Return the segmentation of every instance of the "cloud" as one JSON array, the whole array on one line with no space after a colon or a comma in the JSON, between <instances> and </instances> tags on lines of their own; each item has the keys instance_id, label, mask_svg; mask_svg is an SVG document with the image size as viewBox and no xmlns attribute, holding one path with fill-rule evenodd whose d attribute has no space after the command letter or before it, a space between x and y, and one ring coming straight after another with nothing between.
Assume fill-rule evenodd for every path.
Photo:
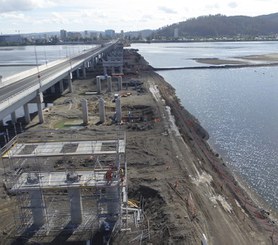
<instances>
[{"instance_id":1,"label":"cloud","mask_svg":"<svg viewBox=\"0 0 278 245\"><path fill-rule=\"evenodd\" d=\"M210 10L219 9L219 4L217 3L214 4L206 5L205 8Z\"/></svg>"},{"instance_id":2,"label":"cloud","mask_svg":"<svg viewBox=\"0 0 278 245\"><path fill-rule=\"evenodd\" d=\"M55 5L52 1L48 0L0 0L0 13L11 12L16 12L27 11L39 8L43 8L53 6Z\"/></svg>"},{"instance_id":3,"label":"cloud","mask_svg":"<svg viewBox=\"0 0 278 245\"><path fill-rule=\"evenodd\" d=\"M231 8L237 8L238 6L238 4L237 3L233 1L233 2L228 3L228 6Z\"/></svg>"},{"instance_id":4,"label":"cloud","mask_svg":"<svg viewBox=\"0 0 278 245\"><path fill-rule=\"evenodd\" d=\"M163 6L159 6L158 9L163 12L169 14L175 14L178 13L174 10L170 8Z\"/></svg>"}]
</instances>

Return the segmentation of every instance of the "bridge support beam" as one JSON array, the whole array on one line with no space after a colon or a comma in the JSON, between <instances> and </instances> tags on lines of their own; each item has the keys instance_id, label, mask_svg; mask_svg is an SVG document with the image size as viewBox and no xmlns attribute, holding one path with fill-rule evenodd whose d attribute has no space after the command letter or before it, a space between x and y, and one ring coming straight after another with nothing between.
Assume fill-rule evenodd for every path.
<instances>
[{"instance_id":1,"label":"bridge support beam","mask_svg":"<svg viewBox=\"0 0 278 245\"><path fill-rule=\"evenodd\" d=\"M16 112L15 111L11 113L11 118L12 124L15 124L17 121Z\"/></svg>"},{"instance_id":2,"label":"bridge support beam","mask_svg":"<svg viewBox=\"0 0 278 245\"><path fill-rule=\"evenodd\" d=\"M60 93L62 94L64 91L64 85L63 78L59 83Z\"/></svg>"},{"instance_id":3,"label":"bridge support beam","mask_svg":"<svg viewBox=\"0 0 278 245\"><path fill-rule=\"evenodd\" d=\"M80 72L79 67L76 71L76 75L79 80L80 77Z\"/></svg>"},{"instance_id":4,"label":"bridge support beam","mask_svg":"<svg viewBox=\"0 0 278 245\"><path fill-rule=\"evenodd\" d=\"M101 92L101 80L98 76L97 78L97 93L100 94Z\"/></svg>"},{"instance_id":5,"label":"bridge support beam","mask_svg":"<svg viewBox=\"0 0 278 245\"><path fill-rule=\"evenodd\" d=\"M24 104L23 106L25 118L26 125L27 124L29 124L31 120L29 110L28 103Z\"/></svg>"},{"instance_id":6,"label":"bridge support beam","mask_svg":"<svg viewBox=\"0 0 278 245\"><path fill-rule=\"evenodd\" d=\"M55 94L56 93L55 84L53 86L52 85L50 89L52 94Z\"/></svg>"},{"instance_id":7,"label":"bridge support beam","mask_svg":"<svg viewBox=\"0 0 278 245\"><path fill-rule=\"evenodd\" d=\"M107 67L104 66L104 75L108 75L107 71Z\"/></svg>"},{"instance_id":8,"label":"bridge support beam","mask_svg":"<svg viewBox=\"0 0 278 245\"><path fill-rule=\"evenodd\" d=\"M106 91L111 92L112 92L112 80L111 76L108 76L107 79L108 86L108 90Z\"/></svg>"},{"instance_id":9,"label":"bridge support beam","mask_svg":"<svg viewBox=\"0 0 278 245\"><path fill-rule=\"evenodd\" d=\"M42 92L38 92L36 99L37 103L38 110L39 122L39 123L43 123L44 121L43 110L42 106L43 100L43 96Z\"/></svg>"},{"instance_id":10,"label":"bridge support beam","mask_svg":"<svg viewBox=\"0 0 278 245\"><path fill-rule=\"evenodd\" d=\"M118 91L121 91L122 89L122 76L118 76L117 79L118 77Z\"/></svg>"},{"instance_id":11,"label":"bridge support beam","mask_svg":"<svg viewBox=\"0 0 278 245\"><path fill-rule=\"evenodd\" d=\"M83 78L86 79L86 68L84 63L82 69Z\"/></svg>"},{"instance_id":12,"label":"bridge support beam","mask_svg":"<svg viewBox=\"0 0 278 245\"><path fill-rule=\"evenodd\" d=\"M69 92L72 93L73 92L72 79L72 74L71 71L68 75L67 81L68 81Z\"/></svg>"}]
</instances>

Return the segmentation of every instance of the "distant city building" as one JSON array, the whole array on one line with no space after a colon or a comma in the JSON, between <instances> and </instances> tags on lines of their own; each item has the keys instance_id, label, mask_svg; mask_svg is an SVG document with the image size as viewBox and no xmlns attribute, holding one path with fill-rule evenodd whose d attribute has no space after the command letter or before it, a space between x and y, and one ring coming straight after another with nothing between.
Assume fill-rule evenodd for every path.
<instances>
[{"instance_id":1,"label":"distant city building","mask_svg":"<svg viewBox=\"0 0 278 245\"><path fill-rule=\"evenodd\" d=\"M78 40L82 38L82 36L80 32L68 32L67 34L67 38L70 39Z\"/></svg>"},{"instance_id":2,"label":"distant city building","mask_svg":"<svg viewBox=\"0 0 278 245\"><path fill-rule=\"evenodd\" d=\"M63 42L64 41L67 39L67 31L65 30L60 30L60 38Z\"/></svg>"},{"instance_id":3,"label":"distant city building","mask_svg":"<svg viewBox=\"0 0 278 245\"><path fill-rule=\"evenodd\" d=\"M105 36L108 37L113 38L115 35L115 31L111 29L107 29L109 30L105 30Z\"/></svg>"},{"instance_id":4,"label":"distant city building","mask_svg":"<svg viewBox=\"0 0 278 245\"><path fill-rule=\"evenodd\" d=\"M16 35L0 35L0 43L8 43L19 44L23 43L24 40L22 36L18 34L14 34Z\"/></svg>"},{"instance_id":5,"label":"distant city building","mask_svg":"<svg viewBox=\"0 0 278 245\"><path fill-rule=\"evenodd\" d=\"M121 36L120 36L123 40L125 36L125 35L123 30L121 30Z\"/></svg>"},{"instance_id":6,"label":"distant city building","mask_svg":"<svg viewBox=\"0 0 278 245\"><path fill-rule=\"evenodd\" d=\"M174 30L174 38L178 38L179 36L179 30L180 29L176 28Z\"/></svg>"}]
</instances>

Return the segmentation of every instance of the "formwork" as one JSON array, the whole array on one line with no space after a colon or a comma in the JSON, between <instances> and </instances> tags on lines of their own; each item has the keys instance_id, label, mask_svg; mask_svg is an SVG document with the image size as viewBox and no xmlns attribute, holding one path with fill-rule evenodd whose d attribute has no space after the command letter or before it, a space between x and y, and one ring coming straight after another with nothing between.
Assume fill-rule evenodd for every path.
<instances>
[{"instance_id":1,"label":"formwork","mask_svg":"<svg viewBox=\"0 0 278 245\"><path fill-rule=\"evenodd\" d=\"M96 232L101 230L110 235L112 231L116 232L121 229L127 229L128 224L126 221L130 211L128 207L127 190L127 166L125 150L126 146L126 136L124 132L99 134L92 132L77 135L68 131L58 133L50 130L35 135L39 135L36 141L27 134L16 137L2 149L2 160L5 171L5 183L8 191L16 196L15 226L16 225L15 237L25 237L34 242L47 242L82 241L91 240ZM139 210L135 210L139 215Z\"/></svg>"}]
</instances>

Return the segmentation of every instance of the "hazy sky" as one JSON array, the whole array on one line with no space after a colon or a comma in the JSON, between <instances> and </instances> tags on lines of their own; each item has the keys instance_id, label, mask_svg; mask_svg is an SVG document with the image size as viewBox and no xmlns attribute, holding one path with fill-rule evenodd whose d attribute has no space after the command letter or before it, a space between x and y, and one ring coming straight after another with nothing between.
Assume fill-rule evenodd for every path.
<instances>
[{"instance_id":1,"label":"hazy sky","mask_svg":"<svg viewBox=\"0 0 278 245\"><path fill-rule=\"evenodd\" d=\"M210 14L243 15L253 16L278 12L278 7L277 0L0 0L0 33L7 34L54 31L58 31L64 29L71 31L93 30L102 31L106 29L113 29L117 32L124 31L148 29L156 29L163 26L177 22L184 21L189 18Z\"/></svg>"}]
</instances>

